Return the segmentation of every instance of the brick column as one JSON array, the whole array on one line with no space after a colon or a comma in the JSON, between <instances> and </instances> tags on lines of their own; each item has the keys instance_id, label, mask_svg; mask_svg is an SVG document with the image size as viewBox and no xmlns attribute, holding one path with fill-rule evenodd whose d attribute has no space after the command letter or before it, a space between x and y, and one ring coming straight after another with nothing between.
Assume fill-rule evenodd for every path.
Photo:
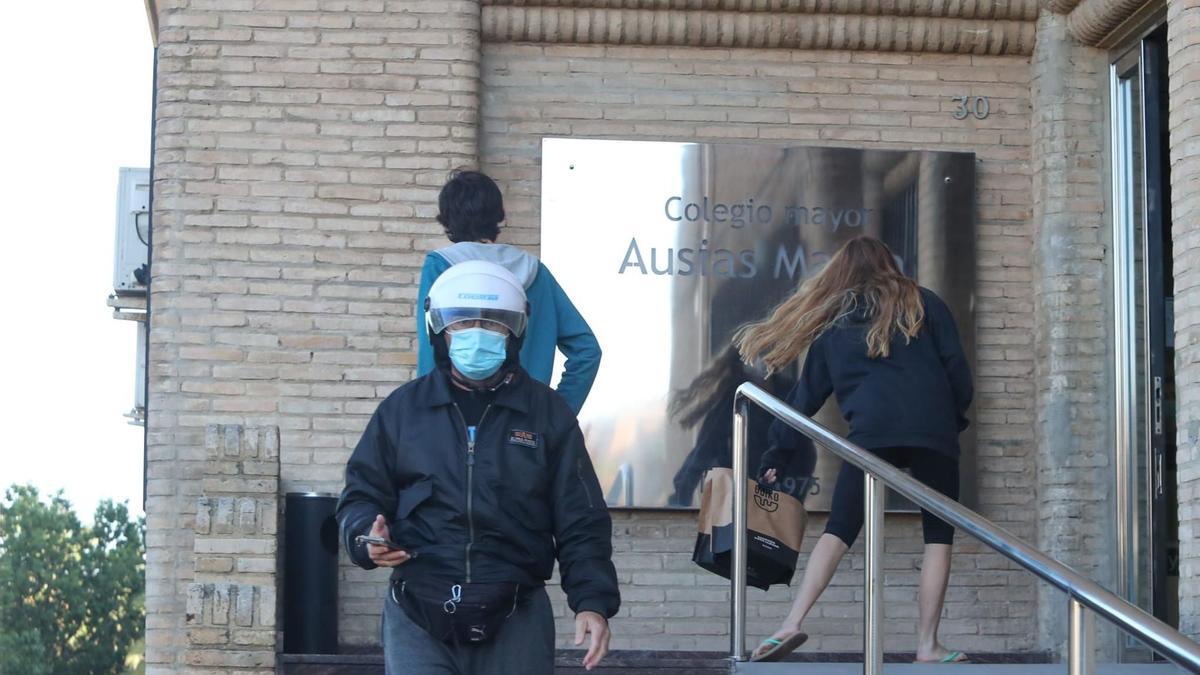
<instances>
[{"instance_id":1,"label":"brick column","mask_svg":"<svg viewBox=\"0 0 1200 675\"><path fill-rule=\"evenodd\" d=\"M452 167L477 164L480 0L158 0L159 46L155 146L147 488L147 666L151 672L175 672L195 650L195 624L188 624L186 602L194 583L212 584L212 602L224 602L209 574L222 555L196 560L193 525L209 509L211 524L226 505L258 494L222 491L216 502L204 502L206 428L215 425L280 428L280 490L337 491L348 454L379 399L412 376L415 282L425 251L445 241L434 219L438 189Z\"/></svg>"},{"instance_id":2,"label":"brick column","mask_svg":"<svg viewBox=\"0 0 1200 675\"><path fill-rule=\"evenodd\" d=\"M188 627L185 665L195 668L221 668L222 672L273 673L280 642L277 618L279 479L279 429L275 427L248 428L210 425L205 434L206 463L202 482L202 496L197 499L193 549L194 577L187 591L186 622Z\"/></svg>"},{"instance_id":3,"label":"brick column","mask_svg":"<svg viewBox=\"0 0 1200 675\"><path fill-rule=\"evenodd\" d=\"M1108 430L1110 391L1107 344L1111 330L1103 293L1109 273L1105 255L1111 231L1104 215L1103 156L1104 52L1078 45L1067 35L1066 18L1044 12L1039 21L1032 79L1034 199L1034 275L1036 374L1036 423L1039 548L1110 588L1115 578L1112 496L1111 436ZM1042 583L1038 585L1041 647L1065 653L1067 599L1064 594ZM1117 640L1101 634L1101 655L1107 659L1116 655Z\"/></svg>"},{"instance_id":4,"label":"brick column","mask_svg":"<svg viewBox=\"0 0 1200 675\"><path fill-rule=\"evenodd\" d=\"M1200 480L1200 287L1200 172L1200 40L1200 0L1168 0L1168 40L1172 233L1174 262L1176 354L1178 496L1180 552L1180 630L1195 639L1200 639Z\"/></svg>"}]
</instances>

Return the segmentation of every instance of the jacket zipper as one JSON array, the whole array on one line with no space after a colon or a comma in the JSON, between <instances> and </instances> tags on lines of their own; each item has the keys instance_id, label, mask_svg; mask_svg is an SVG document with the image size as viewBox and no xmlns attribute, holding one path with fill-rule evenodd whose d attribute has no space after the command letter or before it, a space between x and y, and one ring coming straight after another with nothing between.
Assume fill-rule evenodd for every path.
<instances>
[{"instance_id":1,"label":"jacket zipper","mask_svg":"<svg viewBox=\"0 0 1200 675\"><path fill-rule=\"evenodd\" d=\"M587 499L588 506L589 510L595 508L593 504L591 493L587 483L582 472L582 460L577 460L577 477L580 483L582 489Z\"/></svg>"},{"instance_id":2,"label":"jacket zipper","mask_svg":"<svg viewBox=\"0 0 1200 675\"><path fill-rule=\"evenodd\" d=\"M473 428L467 424L459 406L455 402L454 407L463 425L465 435L467 439L467 454L466 458L467 478L466 504L469 536L465 549L465 563L466 583L471 583L471 564L470 555L474 540L473 503L473 474L475 459L475 444L479 428L490 410L490 404L485 408L477 425Z\"/></svg>"}]
</instances>

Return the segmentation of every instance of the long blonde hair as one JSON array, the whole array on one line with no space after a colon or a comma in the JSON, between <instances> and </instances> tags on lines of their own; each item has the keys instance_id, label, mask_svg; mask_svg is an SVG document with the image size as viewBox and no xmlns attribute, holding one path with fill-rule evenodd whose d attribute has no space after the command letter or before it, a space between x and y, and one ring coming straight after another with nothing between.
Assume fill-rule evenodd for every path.
<instances>
[{"instance_id":1,"label":"long blonde hair","mask_svg":"<svg viewBox=\"0 0 1200 675\"><path fill-rule=\"evenodd\" d=\"M861 236L850 240L839 249L820 272L805 282L790 296L774 309L767 319L743 327L734 338L743 359L748 362L761 357L769 372L776 372L800 357L817 337L843 317L864 308L871 321L866 338L867 355L871 358L887 358L890 353L890 343L896 330L904 335L906 343L917 336L924 319L924 310L917 284L901 273L888 247L881 240L868 236Z\"/></svg>"}]
</instances>

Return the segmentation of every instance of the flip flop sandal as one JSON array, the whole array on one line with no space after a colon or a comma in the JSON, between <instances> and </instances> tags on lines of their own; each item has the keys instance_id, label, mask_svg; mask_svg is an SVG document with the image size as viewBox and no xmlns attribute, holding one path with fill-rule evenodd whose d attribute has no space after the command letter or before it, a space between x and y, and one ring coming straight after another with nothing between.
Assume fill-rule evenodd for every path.
<instances>
[{"instance_id":1,"label":"flip flop sandal","mask_svg":"<svg viewBox=\"0 0 1200 675\"><path fill-rule=\"evenodd\" d=\"M969 658L961 651L951 651L944 656L943 658L935 660L915 660L914 663L927 664L950 664L965 663L969 662Z\"/></svg>"},{"instance_id":2,"label":"flip flop sandal","mask_svg":"<svg viewBox=\"0 0 1200 675\"><path fill-rule=\"evenodd\" d=\"M778 661L806 642L808 638L807 634L803 633L796 633L781 641L781 640L771 637L764 640L760 643L759 650L764 645L771 645L770 649L764 652L758 653L752 656L751 661L758 662L771 662Z\"/></svg>"}]
</instances>

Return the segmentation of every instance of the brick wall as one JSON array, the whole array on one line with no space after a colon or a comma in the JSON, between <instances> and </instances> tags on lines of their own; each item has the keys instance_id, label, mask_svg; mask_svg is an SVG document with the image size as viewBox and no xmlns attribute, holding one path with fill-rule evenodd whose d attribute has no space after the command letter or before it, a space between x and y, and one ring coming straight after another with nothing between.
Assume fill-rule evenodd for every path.
<instances>
[{"instance_id":1,"label":"brick wall","mask_svg":"<svg viewBox=\"0 0 1200 675\"><path fill-rule=\"evenodd\" d=\"M378 400L411 376L414 278L425 251L445 243L433 218L437 190L450 167L479 161L503 183L511 219L504 240L537 249L540 139L543 135L839 145L976 151L978 158L977 402L979 493L984 513L1029 540L1035 537L1031 243L1030 66L1028 58L824 51L494 45L484 49L481 81L478 3L386 0L170 0L159 3L159 79L155 167L155 232L148 477L148 663L153 671L182 665L188 652L187 590L204 582L193 554L205 458L205 431L211 424L279 427L281 491L340 490L344 462ZM614 626L616 647L724 650L728 607L724 582L692 567L693 513L616 513L616 555L627 602ZM1036 647L1036 598L1032 579L970 541L959 544L943 633L952 646L994 652ZM887 648L910 649L920 543L917 518L897 515L888 524L888 616L896 621ZM810 621L815 649L855 649L860 645L861 554L856 548ZM376 643L384 574L343 566L340 626L345 643ZM786 610L789 594L751 592L753 636L769 631ZM992 116L985 120L953 120L951 95L990 96ZM812 523L806 552L823 523ZM571 637L563 616L561 645Z\"/></svg>"},{"instance_id":2,"label":"brick wall","mask_svg":"<svg viewBox=\"0 0 1200 675\"><path fill-rule=\"evenodd\" d=\"M1200 479L1200 316L1200 228L1200 191L1196 190L1200 177L1200 148L1195 140L1200 134L1200 113L1196 101L1200 96L1200 3L1195 0L1168 0L1168 51L1171 149L1172 226L1175 296L1176 389L1177 393L1179 537L1180 541L1180 630L1195 639L1200 639Z\"/></svg>"},{"instance_id":3,"label":"brick wall","mask_svg":"<svg viewBox=\"0 0 1200 675\"><path fill-rule=\"evenodd\" d=\"M1111 418L1111 320L1107 290L1112 287L1107 248L1112 228L1105 214L1104 155L1103 150L1106 59L1102 51L1077 45L1067 34L1067 17L1044 13L1040 21L1033 70L1034 278L1037 373L1036 455L1040 549L1108 587L1115 588L1114 492ZM1057 648L1065 646L1068 602L1058 589L1039 585L1040 632L1046 647ZM1100 633L1104 658L1115 659L1118 647L1115 634Z\"/></svg>"},{"instance_id":4,"label":"brick wall","mask_svg":"<svg viewBox=\"0 0 1200 675\"><path fill-rule=\"evenodd\" d=\"M1036 533L1033 461L1033 314L1030 239L1031 193L1029 111L1030 64L1028 58L866 53L507 44L484 46L481 165L503 183L509 220L502 237L507 242L535 245L539 229L540 139L545 136L829 145L973 151L978 157L977 401L979 496L984 514L1031 541ZM690 564L694 514L624 513L617 516L617 562L626 602L613 626L617 648L725 649L727 645L728 595L723 582ZM1037 645L1035 592L1032 579L964 538L957 548L943 631L949 645L974 650L1029 650ZM920 544L919 519L895 515L888 524L888 585L889 649L912 649ZM861 649L861 547L859 543L808 622L814 649ZM753 590L749 627L753 638L773 629L791 601L789 593L778 589L766 595ZM986 120L954 120L951 113L956 95L989 96L992 114ZM824 519L813 518L805 551L812 545Z\"/></svg>"},{"instance_id":5,"label":"brick wall","mask_svg":"<svg viewBox=\"0 0 1200 675\"><path fill-rule=\"evenodd\" d=\"M184 662L190 667L220 669L222 673L273 674L279 644L277 589L278 578L279 454L279 431L277 427L245 428L237 426L209 425L203 442L206 456L200 496L197 500L193 530L193 582L187 588L185 621L188 628Z\"/></svg>"},{"instance_id":6,"label":"brick wall","mask_svg":"<svg viewBox=\"0 0 1200 675\"><path fill-rule=\"evenodd\" d=\"M413 277L422 261L418 243L440 231L431 218L438 188L451 166L475 161L480 7L475 1L344 0L158 0L159 30L153 265L147 494L147 664L152 671L180 667L188 644L185 605L193 578L193 528L203 469L205 428L211 424L279 426L283 490L338 490L345 459L378 400L411 376Z\"/></svg>"}]
</instances>

